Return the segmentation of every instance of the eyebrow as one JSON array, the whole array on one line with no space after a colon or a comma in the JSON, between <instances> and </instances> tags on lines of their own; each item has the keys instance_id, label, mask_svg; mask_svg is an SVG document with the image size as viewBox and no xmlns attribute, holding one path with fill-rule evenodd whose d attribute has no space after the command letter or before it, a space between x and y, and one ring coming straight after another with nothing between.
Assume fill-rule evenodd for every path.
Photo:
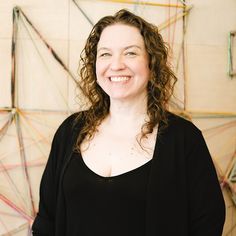
<instances>
[{"instance_id":1,"label":"eyebrow","mask_svg":"<svg viewBox=\"0 0 236 236\"><path fill-rule=\"evenodd\" d=\"M135 47L133 48L137 48L141 50L142 48L140 46L136 45L131 45L127 46L123 49L125 50ZM109 50L111 49L104 47L102 47L98 49L97 52L101 51L102 50Z\"/></svg>"},{"instance_id":2,"label":"eyebrow","mask_svg":"<svg viewBox=\"0 0 236 236\"><path fill-rule=\"evenodd\" d=\"M134 48L133 47L137 48L141 50L142 48L140 46L136 45L131 45L124 48L126 50L130 48Z\"/></svg>"}]
</instances>

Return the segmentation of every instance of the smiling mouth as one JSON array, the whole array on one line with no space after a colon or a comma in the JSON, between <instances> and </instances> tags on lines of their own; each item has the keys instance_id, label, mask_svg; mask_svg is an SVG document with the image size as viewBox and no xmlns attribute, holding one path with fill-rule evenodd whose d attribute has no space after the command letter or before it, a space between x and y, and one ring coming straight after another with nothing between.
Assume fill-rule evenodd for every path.
<instances>
[{"instance_id":1,"label":"smiling mouth","mask_svg":"<svg viewBox=\"0 0 236 236\"><path fill-rule=\"evenodd\" d=\"M111 76L113 77L109 77L110 81L115 82L120 82L127 81L131 78L128 76Z\"/></svg>"}]
</instances>

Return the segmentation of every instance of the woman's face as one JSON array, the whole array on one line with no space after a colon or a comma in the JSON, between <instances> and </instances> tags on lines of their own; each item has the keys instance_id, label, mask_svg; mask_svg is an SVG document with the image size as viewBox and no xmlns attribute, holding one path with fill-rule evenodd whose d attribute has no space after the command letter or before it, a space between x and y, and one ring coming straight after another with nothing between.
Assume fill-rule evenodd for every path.
<instances>
[{"instance_id":1,"label":"woman's face","mask_svg":"<svg viewBox=\"0 0 236 236\"><path fill-rule=\"evenodd\" d=\"M138 29L135 27L123 24L115 24L105 28L102 32L97 48L96 71L97 81L100 86L110 97L110 99L126 100L135 99L147 95L147 85L149 80L150 74L148 54L147 54L143 38Z\"/></svg>"}]
</instances>

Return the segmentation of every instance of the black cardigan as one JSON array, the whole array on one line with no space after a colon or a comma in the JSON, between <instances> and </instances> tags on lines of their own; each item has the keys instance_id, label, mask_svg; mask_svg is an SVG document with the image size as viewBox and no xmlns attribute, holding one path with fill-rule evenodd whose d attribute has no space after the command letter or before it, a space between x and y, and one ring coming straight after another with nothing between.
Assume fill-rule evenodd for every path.
<instances>
[{"instance_id":1,"label":"black cardigan","mask_svg":"<svg viewBox=\"0 0 236 236\"><path fill-rule=\"evenodd\" d=\"M160 123L156 144L156 149L153 158L147 194L146 221L146 232L145 236L221 236L225 218L225 207L223 198L214 166L205 142L200 130L190 122L173 114L168 113L168 120L169 124L167 128L162 129L163 125ZM54 137L49 158L41 181L39 210L32 227L33 235L48 236L66 236L66 225L64 200L61 188L61 182L65 168L70 159L72 152L72 148L83 121L75 123L76 113L66 119L61 125L57 131Z\"/></svg>"}]
</instances>

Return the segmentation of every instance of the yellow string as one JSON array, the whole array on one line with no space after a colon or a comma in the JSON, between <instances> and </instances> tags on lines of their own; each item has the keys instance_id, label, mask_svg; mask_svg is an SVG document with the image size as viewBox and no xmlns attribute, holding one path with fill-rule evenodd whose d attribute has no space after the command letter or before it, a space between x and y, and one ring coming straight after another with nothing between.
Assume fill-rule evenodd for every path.
<instances>
[{"instance_id":1,"label":"yellow string","mask_svg":"<svg viewBox=\"0 0 236 236\"><path fill-rule=\"evenodd\" d=\"M137 3L136 1L120 0L95 0L98 1L109 2L118 3L122 3L131 4L135 5L133 4L146 5L151 6L166 7L184 8L185 6L181 4L182 5L178 4L170 4L158 3L154 2L140 1Z\"/></svg>"}]
</instances>

